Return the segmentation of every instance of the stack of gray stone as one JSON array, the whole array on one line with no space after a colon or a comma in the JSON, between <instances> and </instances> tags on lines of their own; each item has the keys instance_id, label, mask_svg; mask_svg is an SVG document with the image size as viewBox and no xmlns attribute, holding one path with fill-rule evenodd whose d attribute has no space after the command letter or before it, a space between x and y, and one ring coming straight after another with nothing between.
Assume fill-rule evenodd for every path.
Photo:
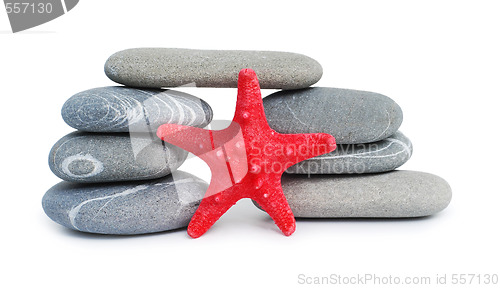
<instances>
[{"instance_id":1,"label":"stack of gray stone","mask_svg":"<svg viewBox=\"0 0 500 288\"><path fill-rule=\"evenodd\" d=\"M110 234L139 234L170 230L187 226L205 193L208 184L191 174L175 170L186 160L187 152L177 147L162 141L156 136L156 130L161 124L168 123L205 127L212 119L212 109L205 101L188 94L177 91L158 89L141 89L126 87L102 87L81 92L68 99L62 109L62 117L67 124L78 130L61 138L51 149L49 157L49 166L54 174L64 180L50 189L45 195L42 201L43 207L47 215L56 222L72 229L93 233Z\"/></svg>"},{"instance_id":2,"label":"stack of gray stone","mask_svg":"<svg viewBox=\"0 0 500 288\"><path fill-rule=\"evenodd\" d=\"M300 162L287 169L287 174L282 177L282 186L295 217L348 218L397 218L429 216L446 208L451 199L451 188L441 177L422 172L395 170L410 159L413 149L411 141L398 130L403 120L403 114L399 105L387 96L371 92L343 89L317 87L291 91L279 91L264 98L264 106L269 125L279 133L327 133L336 137L337 147L335 151Z\"/></svg>"},{"instance_id":3,"label":"stack of gray stone","mask_svg":"<svg viewBox=\"0 0 500 288\"><path fill-rule=\"evenodd\" d=\"M317 61L301 54L263 51L220 51L154 48L141 48L121 51L111 56L105 64L105 73L112 80L126 86L91 89L74 95L63 106L62 115L67 124L78 130L64 137L53 146L49 158L49 165L54 174L65 180L51 188L43 198L43 206L48 216L58 223L75 230L107 234L137 234L164 231L187 226L208 187L205 182L185 172L175 171L185 160L187 152L157 139L156 130L160 124L169 123L205 127L212 119L212 110L206 102L188 94L160 88L186 86L228 88L237 87L238 72L244 68L252 68L257 74L262 89L281 89L263 99L266 116L270 127L281 133L328 133L335 137L338 145L335 151L299 163L289 168L281 180L285 195L296 217L345 218L381 218L420 217L434 214L445 208L451 200L451 190L446 181L434 175L422 172L394 170L409 160L412 154L412 145L409 139L398 130L403 120L403 113L398 104L388 97L377 93L334 88L312 87L322 76L322 67Z\"/></svg>"}]
</instances>

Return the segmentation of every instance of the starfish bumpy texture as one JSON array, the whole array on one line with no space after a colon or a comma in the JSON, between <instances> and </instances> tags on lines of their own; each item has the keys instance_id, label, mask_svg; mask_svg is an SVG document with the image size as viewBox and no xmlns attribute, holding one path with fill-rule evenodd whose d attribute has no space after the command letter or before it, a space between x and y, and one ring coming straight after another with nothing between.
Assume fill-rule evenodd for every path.
<instances>
[{"instance_id":1,"label":"starfish bumpy texture","mask_svg":"<svg viewBox=\"0 0 500 288\"><path fill-rule=\"evenodd\" d=\"M281 175L287 168L300 161L333 151L337 147L333 136L323 133L299 134L280 134L269 127L265 116L259 84L255 72L250 69L244 69L239 72L237 103L233 120L228 128L221 130L207 130L194 127L171 124L164 124L158 128L157 135L163 140L180 147L198 156L209 165L212 175L210 184L206 193L192 219L188 227L188 233L191 237L196 238L202 235L231 207L242 198L251 198L263 209L268 213L282 232L289 237L295 230L295 219L281 188Z\"/></svg>"}]
</instances>

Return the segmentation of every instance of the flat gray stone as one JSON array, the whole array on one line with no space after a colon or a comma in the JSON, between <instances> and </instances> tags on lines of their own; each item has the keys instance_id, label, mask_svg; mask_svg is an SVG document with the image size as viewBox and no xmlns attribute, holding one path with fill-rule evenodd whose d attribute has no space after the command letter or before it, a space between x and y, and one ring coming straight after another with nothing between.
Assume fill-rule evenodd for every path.
<instances>
[{"instance_id":1,"label":"flat gray stone","mask_svg":"<svg viewBox=\"0 0 500 288\"><path fill-rule=\"evenodd\" d=\"M300 90L286 91L279 91L268 96L263 99L266 117L271 128L281 133L328 133L335 137L337 144L354 144L375 142L386 138L394 134L400 126L403 120L403 113L398 104L388 97L377 93L353 90L321 87L315 87Z\"/></svg>"},{"instance_id":2,"label":"flat gray stone","mask_svg":"<svg viewBox=\"0 0 500 288\"><path fill-rule=\"evenodd\" d=\"M202 127L208 125L212 119L213 113L211 107L204 101L191 95L177 91L156 89L137 89L125 87L104 87L87 90L76 94L65 102L61 111L64 121L70 126L81 131L96 132L155 132L159 126L166 123Z\"/></svg>"},{"instance_id":3,"label":"flat gray stone","mask_svg":"<svg viewBox=\"0 0 500 288\"><path fill-rule=\"evenodd\" d=\"M451 200L452 195L451 188L445 180L432 174L422 172L397 170L389 172L377 174L349 175L300 175L284 174L282 178L282 185L284 193L293 212L296 217L329 218L399 218L428 216L439 212L447 207Z\"/></svg>"},{"instance_id":4,"label":"flat gray stone","mask_svg":"<svg viewBox=\"0 0 500 288\"><path fill-rule=\"evenodd\" d=\"M174 171L183 163L187 156L187 151L162 141L156 135L141 133L130 134L126 133L97 133L73 132L60 139L51 149L49 157L49 167L55 175L64 180L74 182L91 183L153 179L160 178Z\"/></svg>"},{"instance_id":5,"label":"flat gray stone","mask_svg":"<svg viewBox=\"0 0 500 288\"><path fill-rule=\"evenodd\" d=\"M402 133L398 131L393 135L386 139L371 143L363 144L345 144L337 145L337 149L332 152L302 161L288 168L285 172L293 174L353 174L376 173L390 171L399 167L408 161L412 154L413 149L411 141Z\"/></svg>"},{"instance_id":6,"label":"flat gray stone","mask_svg":"<svg viewBox=\"0 0 500 288\"><path fill-rule=\"evenodd\" d=\"M185 86L233 88L237 87L237 78L241 69L250 68L254 70L258 76L261 88L284 89L296 89L308 87L317 82L322 77L322 67L316 60L300 54L285 52L263 51L211 50L175 49L171 48L136 48L121 51L110 56L105 65L105 73L111 80L128 86L156 88Z\"/></svg>"},{"instance_id":7,"label":"flat gray stone","mask_svg":"<svg viewBox=\"0 0 500 288\"><path fill-rule=\"evenodd\" d=\"M83 184L64 182L60 182L47 191L42 200L42 205L45 212L52 220L70 229L93 233L126 235L150 233L164 231L186 227L199 205L208 187L207 183L192 175L181 171L177 171L172 174L157 180L153 180L106 184Z\"/></svg>"}]
</instances>

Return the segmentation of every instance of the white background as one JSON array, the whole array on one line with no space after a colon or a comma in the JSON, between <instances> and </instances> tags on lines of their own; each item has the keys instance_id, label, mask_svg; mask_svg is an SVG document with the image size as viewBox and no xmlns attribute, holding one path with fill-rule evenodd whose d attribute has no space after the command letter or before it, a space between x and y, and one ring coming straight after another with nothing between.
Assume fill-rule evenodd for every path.
<instances>
[{"instance_id":1,"label":"white background","mask_svg":"<svg viewBox=\"0 0 500 288\"><path fill-rule=\"evenodd\" d=\"M0 9L0 70L2 179L0 209L1 252L0 287L7 287L112 287L236 287L299 287L299 274L314 276L373 274L380 276L432 276L448 274L448 284L452 273L500 273L498 162L498 115L500 91L500 7L493 1L142 1L82 1L72 11L58 19L22 33L12 34L5 11ZM296 232L290 237L283 236L267 215L245 200L239 202L205 235L195 240L188 237L185 230L136 237L97 236L70 231L52 222L42 211L41 199L46 190L60 181L49 169L47 160L50 147L71 129L61 119L60 110L65 100L75 93L95 87L114 85L103 73L104 62L113 52L134 47L168 47L210 49L274 50L302 53L318 60L323 65L324 77L315 85L373 91L387 95L397 101L405 113L401 129L414 143L414 156L402 169L431 172L445 178L453 188L453 200L447 209L433 217L413 221L351 220L298 220ZM215 119L232 119L236 89L207 89L185 88L187 92L205 99L213 107ZM184 166L188 172L206 174L208 169L203 162ZM264 90L264 96L274 91Z\"/></svg>"}]
</instances>

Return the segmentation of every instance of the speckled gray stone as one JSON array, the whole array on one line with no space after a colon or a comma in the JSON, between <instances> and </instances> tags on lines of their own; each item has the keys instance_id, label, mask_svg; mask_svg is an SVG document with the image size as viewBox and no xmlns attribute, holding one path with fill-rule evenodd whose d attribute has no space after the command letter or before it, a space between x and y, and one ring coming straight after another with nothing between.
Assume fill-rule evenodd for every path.
<instances>
[{"instance_id":1,"label":"speckled gray stone","mask_svg":"<svg viewBox=\"0 0 500 288\"><path fill-rule=\"evenodd\" d=\"M389 172L377 174L349 175L312 175L312 176L292 174L284 174L282 178L282 185L284 193L293 212L296 217L331 218L394 218L417 217L432 215L446 208L450 202L452 195L451 188L445 180L437 176L422 172L397 170Z\"/></svg>"},{"instance_id":2,"label":"speckled gray stone","mask_svg":"<svg viewBox=\"0 0 500 288\"><path fill-rule=\"evenodd\" d=\"M388 97L377 93L353 90L321 87L316 87L299 90L289 91L279 91L268 96L263 99L266 117L271 128L281 133L328 133L335 137L337 144L355 144L375 142L386 138L395 133L401 125L403 118L403 113L398 104Z\"/></svg>"},{"instance_id":3,"label":"speckled gray stone","mask_svg":"<svg viewBox=\"0 0 500 288\"><path fill-rule=\"evenodd\" d=\"M207 183L192 175L181 171L177 171L170 175L156 180L139 181L109 184L83 184L64 182L60 182L47 191L42 200L42 205L45 212L52 220L70 229L93 233L126 235L150 233L171 230L187 226L203 197L208 187Z\"/></svg>"},{"instance_id":4,"label":"speckled gray stone","mask_svg":"<svg viewBox=\"0 0 500 288\"><path fill-rule=\"evenodd\" d=\"M106 133L73 132L60 139L51 149L49 157L49 167L55 175L66 181L90 183L153 179L165 176L178 168L187 157L187 152L175 146L163 142L153 134Z\"/></svg>"},{"instance_id":5,"label":"speckled gray stone","mask_svg":"<svg viewBox=\"0 0 500 288\"><path fill-rule=\"evenodd\" d=\"M374 173L390 171L399 167L405 163L410 159L413 150L411 141L402 133L398 131L393 135L386 139L371 143L363 144L346 144L338 145L335 151L302 161L288 168L285 172L293 174L353 174Z\"/></svg>"},{"instance_id":6,"label":"speckled gray stone","mask_svg":"<svg viewBox=\"0 0 500 288\"><path fill-rule=\"evenodd\" d=\"M213 115L211 107L204 101L191 95L177 91L156 89L137 89L125 87L103 87L88 90L75 94L64 103L61 113L64 121L70 126L81 131L98 132L155 132L160 125L167 123L203 127L210 123Z\"/></svg>"},{"instance_id":7,"label":"speckled gray stone","mask_svg":"<svg viewBox=\"0 0 500 288\"><path fill-rule=\"evenodd\" d=\"M155 88L184 86L233 88L237 87L238 74L241 69L250 68L256 72L261 88L286 89L295 89L308 87L317 82L322 77L322 67L316 60L300 54L285 52L261 51L211 50L176 49L172 48L136 48L121 51L110 56L105 65L105 73L112 81L134 87L144 87Z\"/></svg>"}]
</instances>

